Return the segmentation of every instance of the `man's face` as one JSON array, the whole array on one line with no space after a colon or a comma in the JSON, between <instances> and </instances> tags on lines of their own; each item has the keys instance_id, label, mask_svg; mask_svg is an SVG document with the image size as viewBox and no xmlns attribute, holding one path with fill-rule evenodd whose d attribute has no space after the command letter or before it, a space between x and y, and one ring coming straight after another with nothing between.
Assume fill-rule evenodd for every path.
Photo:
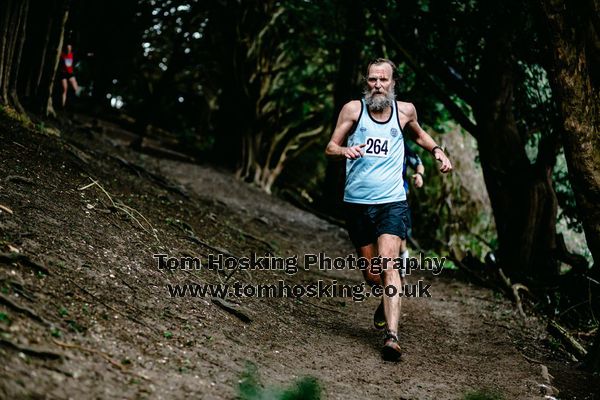
<instances>
[{"instance_id":1,"label":"man's face","mask_svg":"<svg viewBox=\"0 0 600 400\"><path fill-rule=\"evenodd\" d=\"M381 63L383 64L373 65L369 68L369 72L367 78L367 86L364 93L366 103L370 110L376 112L381 112L392 106L395 99L394 88L394 82L392 78L393 73L392 68L388 63Z\"/></svg>"},{"instance_id":2,"label":"man's face","mask_svg":"<svg viewBox=\"0 0 600 400\"><path fill-rule=\"evenodd\" d=\"M392 67L386 63L382 63L384 64L372 65L369 70L369 73L367 77L367 84L369 92L372 96L387 96L389 92L393 92L394 84L392 77Z\"/></svg>"}]
</instances>

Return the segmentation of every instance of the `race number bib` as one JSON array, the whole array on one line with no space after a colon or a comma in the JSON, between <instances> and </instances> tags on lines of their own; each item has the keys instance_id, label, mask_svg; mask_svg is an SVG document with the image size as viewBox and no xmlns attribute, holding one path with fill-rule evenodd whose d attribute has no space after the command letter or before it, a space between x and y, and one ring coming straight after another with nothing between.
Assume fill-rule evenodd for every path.
<instances>
[{"instance_id":1,"label":"race number bib","mask_svg":"<svg viewBox=\"0 0 600 400\"><path fill-rule=\"evenodd\" d=\"M366 140L365 152L365 156L378 157L388 157L389 151L389 139L380 137L367 137Z\"/></svg>"}]
</instances>

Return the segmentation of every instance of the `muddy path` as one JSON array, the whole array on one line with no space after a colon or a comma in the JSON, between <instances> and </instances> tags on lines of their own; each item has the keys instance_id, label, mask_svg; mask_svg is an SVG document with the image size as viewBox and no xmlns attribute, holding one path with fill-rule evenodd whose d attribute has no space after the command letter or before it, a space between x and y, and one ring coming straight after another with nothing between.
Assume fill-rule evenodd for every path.
<instances>
[{"instance_id":1,"label":"muddy path","mask_svg":"<svg viewBox=\"0 0 600 400\"><path fill-rule=\"evenodd\" d=\"M238 395L238 383L249 362L256 366L263 386L288 386L302 376L317 377L324 399L461 399L471 392L486 391L506 399L543 398L539 385L547 383L541 365L548 366L560 398L592 398L594 379L575 370L563 353L549 349L543 321L535 317L519 318L510 302L491 292L456 279L453 273L411 275L410 281L424 280L431 285L431 298L404 299L400 332L404 353L401 363L382 362L380 355L381 335L372 328L372 314L379 301L371 297L359 303L348 297L298 299L245 297L228 299L229 305L221 306L207 297L171 297L167 285L203 284L271 284L283 280L290 285L308 285L319 281L356 285L362 282L359 271L323 271L316 268L289 273L280 270L234 271L159 269L154 254L205 259L210 255L224 254L240 257L269 254L283 258L323 252L330 257L345 257L353 251L344 230L236 180L231 174L204 166L152 157L127 150L123 134L107 123L99 130L82 120L59 138L43 136L3 117L0 122L0 204L5 208L0 214L0 282L2 289L0 332L0 398L232 399ZM9 252L19 251L19 258L7 259Z\"/></svg>"}]
</instances>

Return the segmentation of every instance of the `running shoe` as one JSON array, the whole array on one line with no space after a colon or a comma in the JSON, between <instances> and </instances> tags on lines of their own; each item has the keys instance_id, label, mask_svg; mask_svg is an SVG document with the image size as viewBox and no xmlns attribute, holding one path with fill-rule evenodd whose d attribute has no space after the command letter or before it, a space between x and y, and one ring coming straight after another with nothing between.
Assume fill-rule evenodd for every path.
<instances>
[{"instance_id":1,"label":"running shoe","mask_svg":"<svg viewBox=\"0 0 600 400\"><path fill-rule=\"evenodd\" d=\"M385 361L399 361L401 357L401 348L400 348L398 336L391 331L387 330L384 337L384 344L382 350L382 356Z\"/></svg>"},{"instance_id":2,"label":"running shoe","mask_svg":"<svg viewBox=\"0 0 600 400\"><path fill-rule=\"evenodd\" d=\"M374 313L373 322L375 329L379 330L383 330L386 326L386 322L384 310L383 299L381 302Z\"/></svg>"}]
</instances>

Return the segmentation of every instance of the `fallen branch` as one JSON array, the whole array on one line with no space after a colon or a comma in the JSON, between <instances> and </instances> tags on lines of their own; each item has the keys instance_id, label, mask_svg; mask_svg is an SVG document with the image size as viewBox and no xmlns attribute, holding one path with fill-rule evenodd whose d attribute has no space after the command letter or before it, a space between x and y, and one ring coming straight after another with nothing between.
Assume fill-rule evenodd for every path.
<instances>
[{"instance_id":1,"label":"fallen branch","mask_svg":"<svg viewBox=\"0 0 600 400\"><path fill-rule=\"evenodd\" d=\"M584 358L587 354L587 350L569 333L567 329L563 327L554 320L549 320L547 328L548 332L559 339L565 346L569 352L574 353L580 360Z\"/></svg>"},{"instance_id":2,"label":"fallen branch","mask_svg":"<svg viewBox=\"0 0 600 400\"><path fill-rule=\"evenodd\" d=\"M16 311L27 315L37 321L47 326L51 326L52 324L40 316L35 313L34 311L27 307L19 304L15 302L11 299L2 293L0 293L0 303L1 303L11 308Z\"/></svg>"},{"instance_id":3,"label":"fallen branch","mask_svg":"<svg viewBox=\"0 0 600 400\"><path fill-rule=\"evenodd\" d=\"M0 345L11 348L18 351L32 356L50 359L59 359L63 357L63 354L55 353L48 349L36 348L26 346L15 343L3 337L0 337Z\"/></svg>"},{"instance_id":4,"label":"fallen branch","mask_svg":"<svg viewBox=\"0 0 600 400\"><path fill-rule=\"evenodd\" d=\"M12 215L13 213L13 211L9 208L8 207L1 204L0 205L0 210L7 212L7 213Z\"/></svg>"},{"instance_id":5,"label":"fallen branch","mask_svg":"<svg viewBox=\"0 0 600 400\"><path fill-rule=\"evenodd\" d=\"M217 297L212 297L211 300L212 302L224 310L240 319L242 322L249 323L253 321L248 314L240 307Z\"/></svg>"}]
</instances>

